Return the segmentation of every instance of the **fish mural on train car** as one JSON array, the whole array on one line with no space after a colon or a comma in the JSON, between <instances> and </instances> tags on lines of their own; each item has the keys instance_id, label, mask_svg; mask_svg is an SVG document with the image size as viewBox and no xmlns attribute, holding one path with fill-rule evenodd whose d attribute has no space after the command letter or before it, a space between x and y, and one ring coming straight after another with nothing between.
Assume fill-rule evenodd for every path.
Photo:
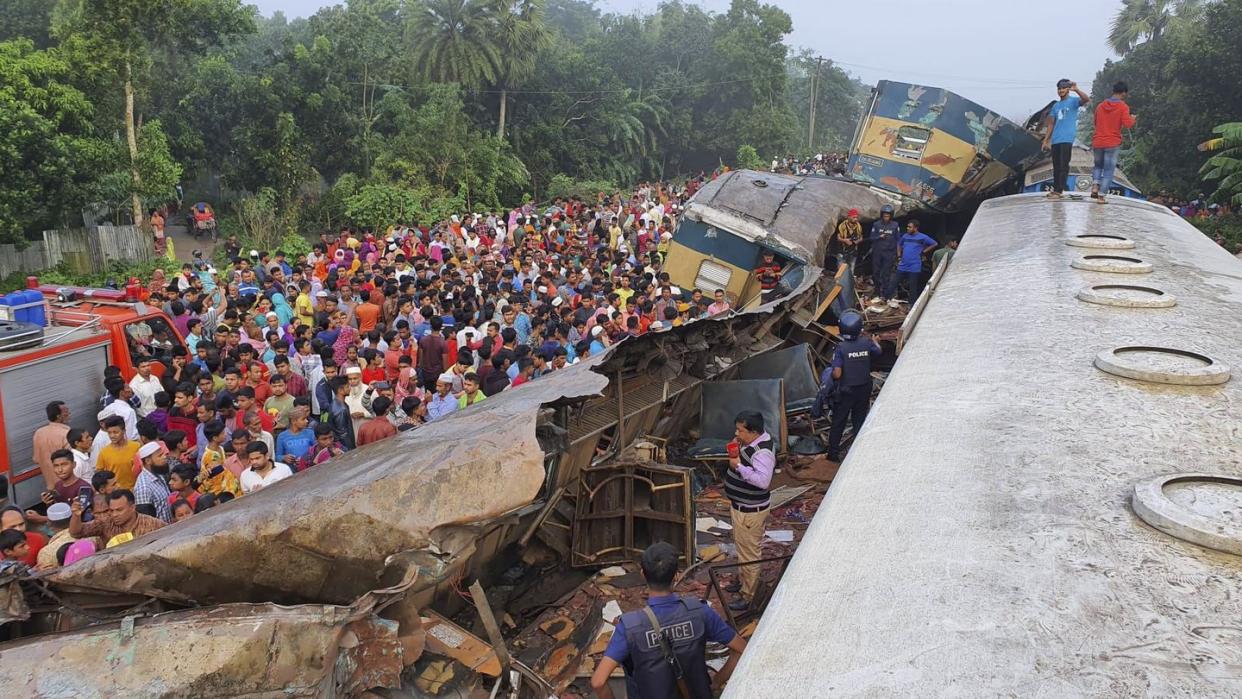
<instances>
[{"instance_id":1,"label":"fish mural on train car","mask_svg":"<svg viewBox=\"0 0 1242 699\"><path fill-rule=\"evenodd\" d=\"M985 107L942 88L880 80L872 95L870 106L856 133L846 170L854 180L908 198L910 206L950 213L968 208L1018 180L1021 173L1041 158L1040 137Z\"/></svg>"}]
</instances>

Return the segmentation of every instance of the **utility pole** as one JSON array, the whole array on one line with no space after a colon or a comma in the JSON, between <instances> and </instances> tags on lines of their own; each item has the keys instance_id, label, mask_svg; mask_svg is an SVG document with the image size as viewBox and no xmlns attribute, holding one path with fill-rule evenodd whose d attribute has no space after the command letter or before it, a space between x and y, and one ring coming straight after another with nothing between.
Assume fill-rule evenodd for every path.
<instances>
[{"instance_id":1,"label":"utility pole","mask_svg":"<svg viewBox=\"0 0 1242 699\"><path fill-rule=\"evenodd\" d=\"M819 78L823 57L816 57L816 62L814 71L811 77L809 120L808 139L808 152L814 148L813 144L814 140L817 98Z\"/></svg>"}]
</instances>

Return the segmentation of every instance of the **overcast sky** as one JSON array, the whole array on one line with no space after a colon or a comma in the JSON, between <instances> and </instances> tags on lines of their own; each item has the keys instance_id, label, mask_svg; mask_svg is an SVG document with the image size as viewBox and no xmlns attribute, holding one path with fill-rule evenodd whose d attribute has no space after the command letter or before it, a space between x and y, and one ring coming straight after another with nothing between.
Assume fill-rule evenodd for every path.
<instances>
[{"instance_id":1,"label":"overcast sky","mask_svg":"<svg viewBox=\"0 0 1242 699\"><path fill-rule=\"evenodd\" d=\"M956 0L950 3L921 0L767 0L785 9L794 20L790 46L811 48L865 82L888 79L948 88L1013 119L1023 119L1055 97L1054 84L1062 76L1079 81L1088 92L1095 73L1112 54L1106 43L1109 23L1121 0L1042 0L1036 3L1000 2L993 0ZM252 0L265 15L281 9L290 17L308 16L321 7L338 3L327 0ZM596 5L610 12L653 11L660 0L603 0ZM697 0L697 4L719 13L728 9L729 0Z\"/></svg>"}]
</instances>

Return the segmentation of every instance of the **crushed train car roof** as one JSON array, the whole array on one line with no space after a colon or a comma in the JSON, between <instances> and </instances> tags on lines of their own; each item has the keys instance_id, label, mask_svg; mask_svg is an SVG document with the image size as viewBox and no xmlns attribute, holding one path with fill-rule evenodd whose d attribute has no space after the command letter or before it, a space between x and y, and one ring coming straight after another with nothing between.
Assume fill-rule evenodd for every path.
<instances>
[{"instance_id":1,"label":"crushed train car roof","mask_svg":"<svg viewBox=\"0 0 1242 699\"><path fill-rule=\"evenodd\" d=\"M818 266L822 264L837 223L851 209L858 209L862 218L871 219L879 218L879 208L890 201L865 186L821 176L796 176L745 170L728 172L705 185L686 204L685 215L690 219L726 230L736 235L784 250L804 262Z\"/></svg>"}]
</instances>

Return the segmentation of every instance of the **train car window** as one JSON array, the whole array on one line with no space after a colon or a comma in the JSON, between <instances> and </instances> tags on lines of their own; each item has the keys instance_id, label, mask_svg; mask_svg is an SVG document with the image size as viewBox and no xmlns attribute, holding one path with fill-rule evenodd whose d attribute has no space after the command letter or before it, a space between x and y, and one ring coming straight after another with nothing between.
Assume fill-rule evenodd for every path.
<instances>
[{"instance_id":1,"label":"train car window","mask_svg":"<svg viewBox=\"0 0 1242 699\"><path fill-rule=\"evenodd\" d=\"M733 272L730 268L705 258L701 263L695 282L695 286L707 292L713 292L718 289L727 289Z\"/></svg>"},{"instance_id":2,"label":"train car window","mask_svg":"<svg viewBox=\"0 0 1242 699\"><path fill-rule=\"evenodd\" d=\"M930 130L913 126L901 126L898 131L896 142L891 152L895 156L917 161L920 160L924 149L930 137Z\"/></svg>"}]
</instances>

